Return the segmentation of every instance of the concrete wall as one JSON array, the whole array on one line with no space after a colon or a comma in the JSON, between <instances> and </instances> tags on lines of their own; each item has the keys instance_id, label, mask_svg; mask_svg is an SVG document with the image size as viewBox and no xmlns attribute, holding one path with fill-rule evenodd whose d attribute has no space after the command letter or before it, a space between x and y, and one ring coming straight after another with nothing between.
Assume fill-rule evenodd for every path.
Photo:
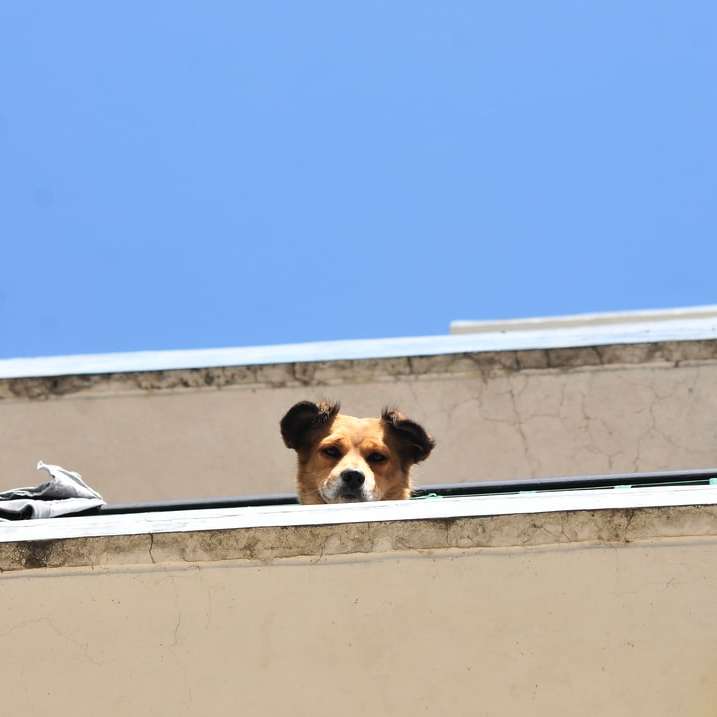
<instances>
[{"instance_id":1,"label":"concrete wall","mask_svg":"<svg viewBox=\"0 0 717 717\"><path fill-rule=\"evenodd\" d=\"M146 536L64 541L65 545L5 544L1 555L0 626L3 656L2 713L30 716L159 715L367 715L546 716L579 714L636 717L713 716L717 699L717 611L713 610L717 581L717 512L713 507L532 515L387 524L278 529L260 541L254 531L155 536L154 551Z\"/></svg>"},{"instance_id":2,"label":"concrete wall","mask_svg":"<svg viewBox=\"0 0 717 717\"><path fill-rule=\"evenodd\" d=\"M395 404L426 425L438 439L438 449L414 475L417 484L717 466L717 341L681 341L589 348L486 352L427 357L304 363L100 375L0 380L0 473L7 488L37 481L32 469L38 458L77 470L110 501L137 501L293 491L294 457L282 444L278 431L278 419L297 399L329 397L341 400L347 413L374 416L384 404Z\"/></svg>"}]
</instances>

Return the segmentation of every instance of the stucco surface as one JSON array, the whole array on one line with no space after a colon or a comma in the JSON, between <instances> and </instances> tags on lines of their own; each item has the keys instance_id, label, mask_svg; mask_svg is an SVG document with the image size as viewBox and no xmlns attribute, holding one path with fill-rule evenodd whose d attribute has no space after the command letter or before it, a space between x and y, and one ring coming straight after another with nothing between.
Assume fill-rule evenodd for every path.
<instances>
[{"instance_id":1,"label":"stucco surface","mask_svg":"<svg viewBox=\"0 0 717 717\"><path fill-rule=\"evenodd\" d=\"M376 415L383 405L394 404L427 426L438 440L438 449L413 475L417 484L616 472L625 472L717 466L717 341L579 348L250 367L0 381L0 473L7 488L35 481L33 466L39 458L77 470L110 501L142 501L291 491L293 487L294 457L281 443L277 421L296 400L328 397L341 400L347 414Z\"/></svg>"},{"instance_id":2,"label":"stucco surface","mask_svg":"<svg viewBox=\"0 0 717 717\"><path fill-rule=\"evenodd\" d=\"M0 576L0 633L3 649L3 712L26 715L187 715L266 714L319 715L436 714L496 716L523 714L539 717L571 714L660 717L713 715L717 698L717 613L715 609L717 540L708 537L623 544L421 551L284 560L267 565L235 561L85 569L21 571Z\"/></svg>"}]
</instances>

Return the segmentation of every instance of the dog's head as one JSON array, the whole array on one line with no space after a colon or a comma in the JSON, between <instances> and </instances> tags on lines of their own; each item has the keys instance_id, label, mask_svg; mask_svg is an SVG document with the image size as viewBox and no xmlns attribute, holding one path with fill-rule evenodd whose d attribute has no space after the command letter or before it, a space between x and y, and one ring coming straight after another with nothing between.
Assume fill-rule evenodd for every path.
<instances>
[{"instance_id":1,"label":"dog's head","mask_svg":"<svg viewBox=\"0 0 717 717\"><path fill-rule=\"evenodd\" d=\"M418 424L392 409L385 409L380 418L357 418L339 413L339 403L301 401L294 405L281 420L281 434L286 445L298 452L298 492L301 503L333 503L407 499L410 495L409 472L412 465L427 458L435 445L430 435Z\"/></svg>"}]
</instances>

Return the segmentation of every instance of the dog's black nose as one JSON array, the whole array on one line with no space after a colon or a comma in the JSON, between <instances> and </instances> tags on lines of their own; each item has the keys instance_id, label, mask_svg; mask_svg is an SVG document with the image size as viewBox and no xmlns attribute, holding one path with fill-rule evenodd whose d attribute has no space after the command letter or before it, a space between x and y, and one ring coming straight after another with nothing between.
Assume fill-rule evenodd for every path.
<instances>
[{"instance_id":1,"label":"dog's black nose","mask_svg":"<svg viewBox=\"0 0 717 717\"><path fill-rule=\"evenodd\" d=\"M345 487L351 490L357 490L363 485L365 478L363 473L357 470L348 469L341 472L340 476Z\"/></svg>"}]
</instances>

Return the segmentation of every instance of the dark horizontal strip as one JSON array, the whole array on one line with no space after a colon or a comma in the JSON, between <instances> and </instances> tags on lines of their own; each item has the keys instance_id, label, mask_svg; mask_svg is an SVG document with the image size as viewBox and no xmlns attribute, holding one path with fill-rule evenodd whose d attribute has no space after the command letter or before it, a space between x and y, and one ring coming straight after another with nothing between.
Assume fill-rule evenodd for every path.
<instances>
[{"instance_id":1,"label":"dark horizontal strip","mask_svg":"<svg viewBox=\"0 0 717 717\"><path fill-rule=\"evenodd\" d=\"M420 497L433 493L443 496L464 496L509 493L528 491L544 491L606 488L620 486L651 486L708 483L710 479L717 478L717 468L643 473L611 474L571 477L522 479L513 481L489 481L473 483L460 483L416 488L413 492L413 497Z\"/></svg>"},{"instance_id":2,"label":"dark horizontal strip","mask_svg":"<svg viewBox=\"0 0 717 717\"><path fill-rule=\"evenodd\" d=\"M491 481L421 486L414 489L412 495L415 499L433 495L448 497L494 495L531 491L579 490L625 486L643 487L688 484L707 484L711 478L717 478L717 468L708 469L570 477L525 479L510 481ZM194 499L178 501L112 504L82 514L100 514L105 515L207 509L287 505L298 504L297 495L287 493L259 496Z\"/></svg>"}]
</instances>

